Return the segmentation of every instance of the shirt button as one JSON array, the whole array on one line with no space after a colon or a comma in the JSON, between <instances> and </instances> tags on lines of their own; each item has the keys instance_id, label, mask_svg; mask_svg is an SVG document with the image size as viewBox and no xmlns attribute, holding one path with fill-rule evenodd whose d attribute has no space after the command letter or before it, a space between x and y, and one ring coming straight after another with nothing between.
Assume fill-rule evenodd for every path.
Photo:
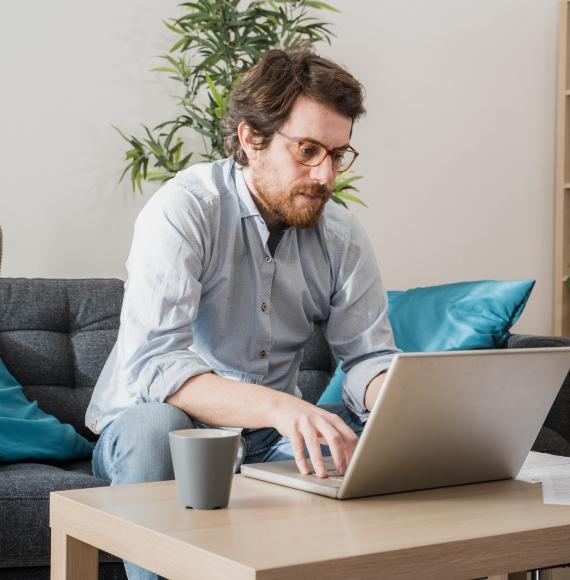
<instances>
[{"instance_id":1,"label":"shirt button","mask_svg":"<svg viewBox=\"0 0 570 580\"><path fill-rule=\"evenodd\" d=\"M265 302L261 304L261 310L264 312L268 311L267 310L268 306Z\"/></svg>"},{"instance_id":2,"label":"shirt button","mask_svg":"<svg viewBox=\"0 0 570 580\"><path fill-rule=\"evenodd\" d=\"M270 256L266 256L265 259L266 263L268 263L272 262L272 257Z\"/></svg>"},{"instance_id":3,"label":"shirt button","mask_svg":"<svg viewBox=\"0 0 570 580\"><path fill-rule=\"evenodd\" d=\"M267 357L267 352L264 350L259 353L259 356L263 359Z\"/></svg>"}]
</instances>

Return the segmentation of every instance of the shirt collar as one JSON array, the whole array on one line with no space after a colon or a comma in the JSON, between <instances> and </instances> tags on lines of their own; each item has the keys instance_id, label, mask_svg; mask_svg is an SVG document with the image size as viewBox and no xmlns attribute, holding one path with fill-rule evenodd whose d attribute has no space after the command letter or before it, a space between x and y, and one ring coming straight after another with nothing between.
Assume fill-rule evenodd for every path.
<instances>
[{"instance_id":1,"label":"shirt collar","mask_svg":"<svg viewBox=\"0 0 570 580\"><path fill-rule=\"evenodd\" d=\"M234 167L234 179L238 197L241 216L242 218L256 216L262 217L252 197L244 177L243 168L235 162Z\"/></svg>"}]
</instances>

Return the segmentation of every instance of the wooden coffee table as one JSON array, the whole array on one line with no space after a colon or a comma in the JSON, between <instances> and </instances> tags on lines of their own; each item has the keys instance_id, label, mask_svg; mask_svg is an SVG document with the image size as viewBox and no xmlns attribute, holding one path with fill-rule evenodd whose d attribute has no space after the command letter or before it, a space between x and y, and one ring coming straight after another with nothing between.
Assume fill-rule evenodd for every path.
<instances>
[{"instance_id":1,"label":"wooden coffee table","mask_svg":"<svg viewBox=\"0 0 570 580\"><path fill-rule=\"evenodd\" d=\"M230 503L227 509L208 511L185 509L178 502L174 481L51 493L50 518L52 533L52 579L96 580L99 548L171 579L230 580L261 579L265 580L322 579L356 580L369 578L410 579L447 579L474 578L570 563L570 506L543 505L541 486L513 480L343 501L326 498L237 475L234 479Z\"/></svg>"}]
</instances>

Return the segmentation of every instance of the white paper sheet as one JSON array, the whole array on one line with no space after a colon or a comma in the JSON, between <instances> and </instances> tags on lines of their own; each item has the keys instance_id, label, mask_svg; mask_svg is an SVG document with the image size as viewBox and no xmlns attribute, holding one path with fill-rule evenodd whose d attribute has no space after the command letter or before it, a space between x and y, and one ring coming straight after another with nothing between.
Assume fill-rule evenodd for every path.
<instances>
[{"instance_id":1,"label":"white paper sheet","mask_svg":"<svg viewBox=\"0 0 570 580\"><path fill-rule=\"evenodd\" d=\"M555 504L570 505L570 457L558 456L542 453L534 452L530 452L518 475L515 479L532 483L542 483L543 497L544 504Z\"/></svg>"},{"instance_id":2,"label":"white paper sheet","mask_svg":"<svg viewBox=\"0 0 570 580\"><path fill-rule=\"evenodd\" d=\"M570 476L566 474L557 473L546 476L542 482L543 498L544 504L553 504L570 505Z\"/></svg>"}]
</instances>

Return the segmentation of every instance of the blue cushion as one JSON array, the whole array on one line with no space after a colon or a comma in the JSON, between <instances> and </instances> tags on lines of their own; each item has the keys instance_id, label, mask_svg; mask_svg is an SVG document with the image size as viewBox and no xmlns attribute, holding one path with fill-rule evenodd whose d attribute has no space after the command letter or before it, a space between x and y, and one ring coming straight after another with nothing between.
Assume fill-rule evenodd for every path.
<instances>
[{"instance_id":1,"label":"blue cushion","mask_svg":"<svg viewBox=\"0 0 570 580\"><path fill-rule=\"evenodd\" d=\"M56 418L46 413L39 408L36 401L30 402L26 397L21 386L10 373L0 359L0 463L9 463L26 460L50 460L59 461L84 458L90 456L92 452L92 444L78 434L71 425L62 423Z\"/></svg>"},{"instance_id":2,"label":"blue cushion","mask_svg":"<svg viewBox=\"0 0 570 580\"><path fill-rule=\"evenodd\" d=\"M319 399L316 405L323 405L327 404L338 403L342 401L342 385L344 380L345 374L342 370L342 363L339 362L334 374L326 388Z\"/></svg>"},{"instance_id":3,"label":"blue cushion","mask_svg":"<svg viewBox=\"0 0 570 580\"><path fill-rule=\"evenodd\" d=\"M405 291L388 291L388 313L397 347L406 352L488 349L502 347L509 336L509 330L521 315L534 285L535 280L504 281L484 280L416 288ZM340 361L336 372L317 404L342 402L342 384L344 377Z\"/></svg>"}]
</instances>

